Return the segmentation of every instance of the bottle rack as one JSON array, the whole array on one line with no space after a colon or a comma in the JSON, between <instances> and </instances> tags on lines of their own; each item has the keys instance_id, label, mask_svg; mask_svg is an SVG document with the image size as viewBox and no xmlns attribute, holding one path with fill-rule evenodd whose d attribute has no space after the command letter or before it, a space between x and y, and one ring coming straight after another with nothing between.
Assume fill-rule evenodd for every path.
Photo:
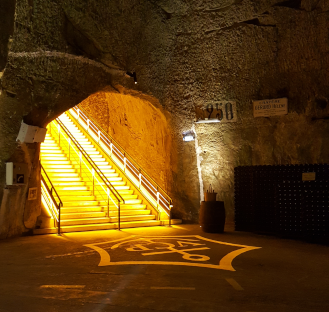
<instances>
[{"instance_id":1,"label":"bottle rack","mask_svg":"<svg viewBox=\"0 0 329 312\"><path fill-rule=\"evenodd\" d=\"M329 239L329 164L313 164L311 165L288 165L266 166L252 166L236 167L234 171L235 191L235 230L279 235L285 237L303 239L328 243ZM315 172L316 177L316 181L302 181L302 173L306 172Z\"/></svg>"}]
</instances>

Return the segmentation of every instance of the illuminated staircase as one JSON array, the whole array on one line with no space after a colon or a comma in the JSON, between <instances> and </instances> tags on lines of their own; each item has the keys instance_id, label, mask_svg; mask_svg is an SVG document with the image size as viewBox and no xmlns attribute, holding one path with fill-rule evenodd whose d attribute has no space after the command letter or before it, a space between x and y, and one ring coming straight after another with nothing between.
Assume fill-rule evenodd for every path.
<instances>
[{"instance_id":1,"label":"illuminated staircase","mask_svg":"<svg viewBox=\"0 0 329 312\"><path fill-rule=\"evenodd\" d=\"M48 132L45 141L41 146L41 161L42 165L58 194L63 204L61 208L60 224L61 232L70 232L94 230L101 230L118 228L118 210L112 202L110 204L105 201L101 194L93 191L93 182L83 172L79 173L79 165L69 159L67 148L62 147L58 140ZM124 176L112 167L85 135L78 128L65 113L58 118L79 143L82 148L87 152L92 160L104 174L113 187L117 190L124 202L120 204L120 220L121 228L160 225L161 221L152 213L152 210L137 192L124 180ZM39 234L56 233L56 228L35 229L34 233Z\"/></svg>"}]
</instances>

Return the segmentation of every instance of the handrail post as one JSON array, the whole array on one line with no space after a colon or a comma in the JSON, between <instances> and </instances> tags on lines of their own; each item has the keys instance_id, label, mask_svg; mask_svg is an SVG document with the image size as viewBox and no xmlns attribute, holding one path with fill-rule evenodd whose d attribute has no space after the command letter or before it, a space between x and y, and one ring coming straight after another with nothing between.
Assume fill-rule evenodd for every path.
<instances>
[{"instance_id":1,"label":"handrail post","mask_svg":"<svg viewBox=\"0 0 329 312\"><path fill-rule=\"evenodd\" d=\"M61 235L61 203L59 203L58 208L58 235Z\"/></svg>"},{"instance_id":2,"label":"handrail post","mask_svg":"<svg viewBox=\"0 0 329 312\"><path fill-rule=\"evenodd\" d=\"M124 152L124 172L126 172L126 161L127 159Z\"/></svg>"},{"instance_id":3,"label":"handrail post","mask_svg":"<svg viewBox=\"0 0 329 312\"><path fill-rule=\"evenodd\" d=\"M171 226L171 217L172 219L171 212L171 203L169 206L169 226Z\"/></svg>"},{"instance_id":4,"label":"handrail post","mask_svg":"<svg viewBox=\"0 0 329 312\"><path fill-rule=\"evenodd\" d=\"M70 150L71 142L71 138L69 138L69 161L70 159Z\"/></svg>"},{"instance_id":5,"label":"handrail post","mask_svg":"<svg viewBox=\"0 0 329 312\"><path fill-rule=\"evenodd\" d=\"M79 120L80 110L81 109L77 109L77 120Z\"/></svg>"},{"instance_id":6,"label":"handrail post","mask_svg":"<svg viewBox=\"0 0 329 312\"><path fill-rule=\"evenodd\" d=\"M159 201L160 197L159 199L160 192L159 194L158 185L157 188L157 208L159 212L159 220L161 220L161 213L159 207Z\"/></svg>"},{"instance_id":7,"label":"handrail post","mask_svg":"<svg viewBox=\"0 0 329 312\"><path fill-rule=\"evenodd\" d=\"M93 167L92 170L92 183L93 185L92 194L94 197L94 190L95 182L94 184L95 176L94 178L95 174L95 171Z\"/></svg>"},{"instance_id":8,"label":"handrail post","mask_svg":"<svg viewBox=\"0 0 329 312\"><path fill-rule=\"evenodd\" d=\"M81 151L79 151L80 165L80 174L81 176L82 164L82 155Z\"/></svg>"},{"instance_id":9,"label":"handrail post","mask_svg":"<svg viewBox=\"0 0 329 312\"><path fill-rule=\"evenodd\" d=\"M109 188L107 188L107 192L108 200L107 208L108 212L107 210L107 215L109 218L109 212L110 198L110 192Z\"/></svg>"},{"instance_id":10,"label":"handrail post","mask_svg":"<svg viewBox=\"0 0 329 312\"><path fill-rule=\"evenodd\" d=\"M112 159L113 148L113 144L111 141L110 146L110 155Z\"/></svg>"},{"instance_id":11,"label":"handrail post","mask_svg":"<svg viewBox=\"0 0 329 312\"><path fill-rule=\"evenodd\" d=\"M88 118L87 121L87 132L89 133L90 120Z\"/></svg>"},{"instance_id":12,"label":"handrail post","mask_svg":"<svg viewBox=\"0 0 329 312\"><path fill-rule=\"evenodd\" d=\"M139 189L141 189L142 180L142 176L141 169L139 169Z\"/></svg>"},{"instance_id":13,"label":"handrail post","mask_svg":"<svg viewBox=\"0 0 329 312\"><path fill-rule=\"evenodd\" d=\"M100 143L100 140L101 134L100 130L98 130L98 143Z\"/></svg>"},{"instance_id":14,"label":"handrail post","mask_svg":"<svg viewBox=\"0 0 329 312\"><path fill-rule=\"evenodd\" d=\"M120 232L120 202L118 199L118 229Z\"/></svg>"},{"instance_id":15,"label":"handrail post","mask_svg":"<svg viewBox=\"0 0 329 312\"><path fill-rule=\"evenodd\" d=\"M57 145L60 145L60 124L58 124L58 136L59 144Z\"/></svg>"}]
</instances>

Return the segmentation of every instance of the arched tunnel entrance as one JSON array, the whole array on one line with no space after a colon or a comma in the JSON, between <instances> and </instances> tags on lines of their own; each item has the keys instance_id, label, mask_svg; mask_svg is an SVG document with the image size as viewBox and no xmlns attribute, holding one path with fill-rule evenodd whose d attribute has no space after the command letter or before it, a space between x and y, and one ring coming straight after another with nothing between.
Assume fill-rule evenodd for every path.
<instances>
[{"instance_id":1,"label":"arched tunnel entrance","mask_svg":"<svg viewBox=\"0 0 329 312\"><path fill-rule=\"evenodd\" d=\"M70 109L48 124L45 142L41 144L41 194L42 212L38 219L34 234L54 233L105 229L170 224L178 220L171 221L172 201L168 194L167 189L171 179L171 131L166 117L161 110L145 99L131 95L125 95L108 88L90 96L78 105Z\"/></svg>"}]
</instances>

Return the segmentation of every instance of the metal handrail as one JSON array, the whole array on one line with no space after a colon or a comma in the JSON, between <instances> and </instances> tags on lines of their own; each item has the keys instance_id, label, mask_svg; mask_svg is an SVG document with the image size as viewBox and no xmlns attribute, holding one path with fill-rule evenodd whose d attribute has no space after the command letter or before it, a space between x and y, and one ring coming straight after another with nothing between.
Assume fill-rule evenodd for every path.
<instances>
[{"instance_id":1,"label":"metal handrail","mask_svg":"<svg viewBox=\"0 0 329 312\"><path fill-rule=\"evenodd\" d=\"M153 198L153 199L157 204L157 208L160 206L170 218L170 211L172 207L172 200L168 194L146 173L144 169L139 166L133 158L124 150L122 146L118 143L95 121L87 115L86 111L79 107L74 107L69 111L68 111L70 115L80 123L79 119L81 118L87 126L87 133L90 134L89 130L93 131L95 136L98 136L98 144L107 155L114 160L111 154L114 154L121 161L123 168L123 172L126 172L127 168L139 183L133 182L137 188L142 189L142 186ZM110 151L110 156L104 149L100 144L100 142L104 143ZM74 114L77 116L76 118Z\"/></svg>"},{"instance_id":2,"label":"metal handrail","mask_svg":"<svg viewBox=\"0 0 329 312\"><path fill-rule=\"evenodd\" d=\"M48 204L53 204L55 207L57 204L57 217L52 208L49 210L53 215L57 222L58 230L58 235L60 235L61 212L61 207L63 207L63 204L55 188L45 170L41 164L41 182L47 191L47 195L51 198L51 203ZM58 204L53 194L53 190L54 191L59 201L59 203ZM51 188L49 189L48 183L50 184ZM44 177L45 174L46 180Z\"/></svg>"},{"instance_id":3,"label":"metal handrail","mask_svg":"<svg viewBox=\"0 0 329 312\"><path fill-rule=\"evenodd\" d=\"M168 200L172 202L171 198L161 186L157 184L157 183L153 178L149 176L145 170L138 164L128 152L126 152L124 148L110 135L99 125L99 123L89 116L87 112L82 108L78 106L74 107L70 109L76 111L77 115L79 115L79 117L85 117L86 121L89 119L92 122L88 124L92 127L92 123L98 128L104 136L109 138L112 143L115 143L115 146L119 148L122 152L121 153L138 167L141 172L143 172L143 175L147 176L148 179L151 180L152 184L155 184L157 188L163 192L166 196ZM83 114L77 112L79 111L83 113Z\"/></svg>"},{"instance_id":4,"label":"metal handrail","mask_svg":"<svg viewBox=\"0 0 329 312\"><path fill-rule=\"evenodd\" d=\"M67 128L59 118L55 119L61 127L74 143L77 146L78 150L82 152L88 162L96 172L97 172L101 179L105 184L109 184L112 190L113 193L113 191L117 194L112 193L116 198L119 201L124 203L125 201L118 191L115 188L112 184L98 167L93 160L85 150Z\"/></svg>"},{"instance_id":5,"label":"metal handrail","mask_svg":"<svg viewBox=\"0 0 329 312\"><path fill-rule=\"evenodd\" d=\"M109 218L109 213L110 199L118 209L118 228L120 231L120 206L121 202L126 203L122 197L103 173L94 162L89 155L79 143L58 117L57 119L50 124L50 128L54 122L57 122L58 127L54 127L58 129L58 139L60 145L61 133L60 129L66 134L67 138L62 133L62 135L68 143L69 147L73 147L72 148L80 159L80 171L82 170L81 166L83 162L91 174L92 175L93 187L94 185L94 180L96 180L103 190L107 195L108 216ZM96 173L104 184L106 189L102 185L95 176ZM84 158L90 166L92 170L88 167L84 161L81 160L83 155ZM111 196L111 191L117 202L117 205ZM75 146L78 151L75 150L74 146ZM93 191L94 193L94 186ZM69 151L70 154L70 148Z\"/></svg>"}]
</instances>

